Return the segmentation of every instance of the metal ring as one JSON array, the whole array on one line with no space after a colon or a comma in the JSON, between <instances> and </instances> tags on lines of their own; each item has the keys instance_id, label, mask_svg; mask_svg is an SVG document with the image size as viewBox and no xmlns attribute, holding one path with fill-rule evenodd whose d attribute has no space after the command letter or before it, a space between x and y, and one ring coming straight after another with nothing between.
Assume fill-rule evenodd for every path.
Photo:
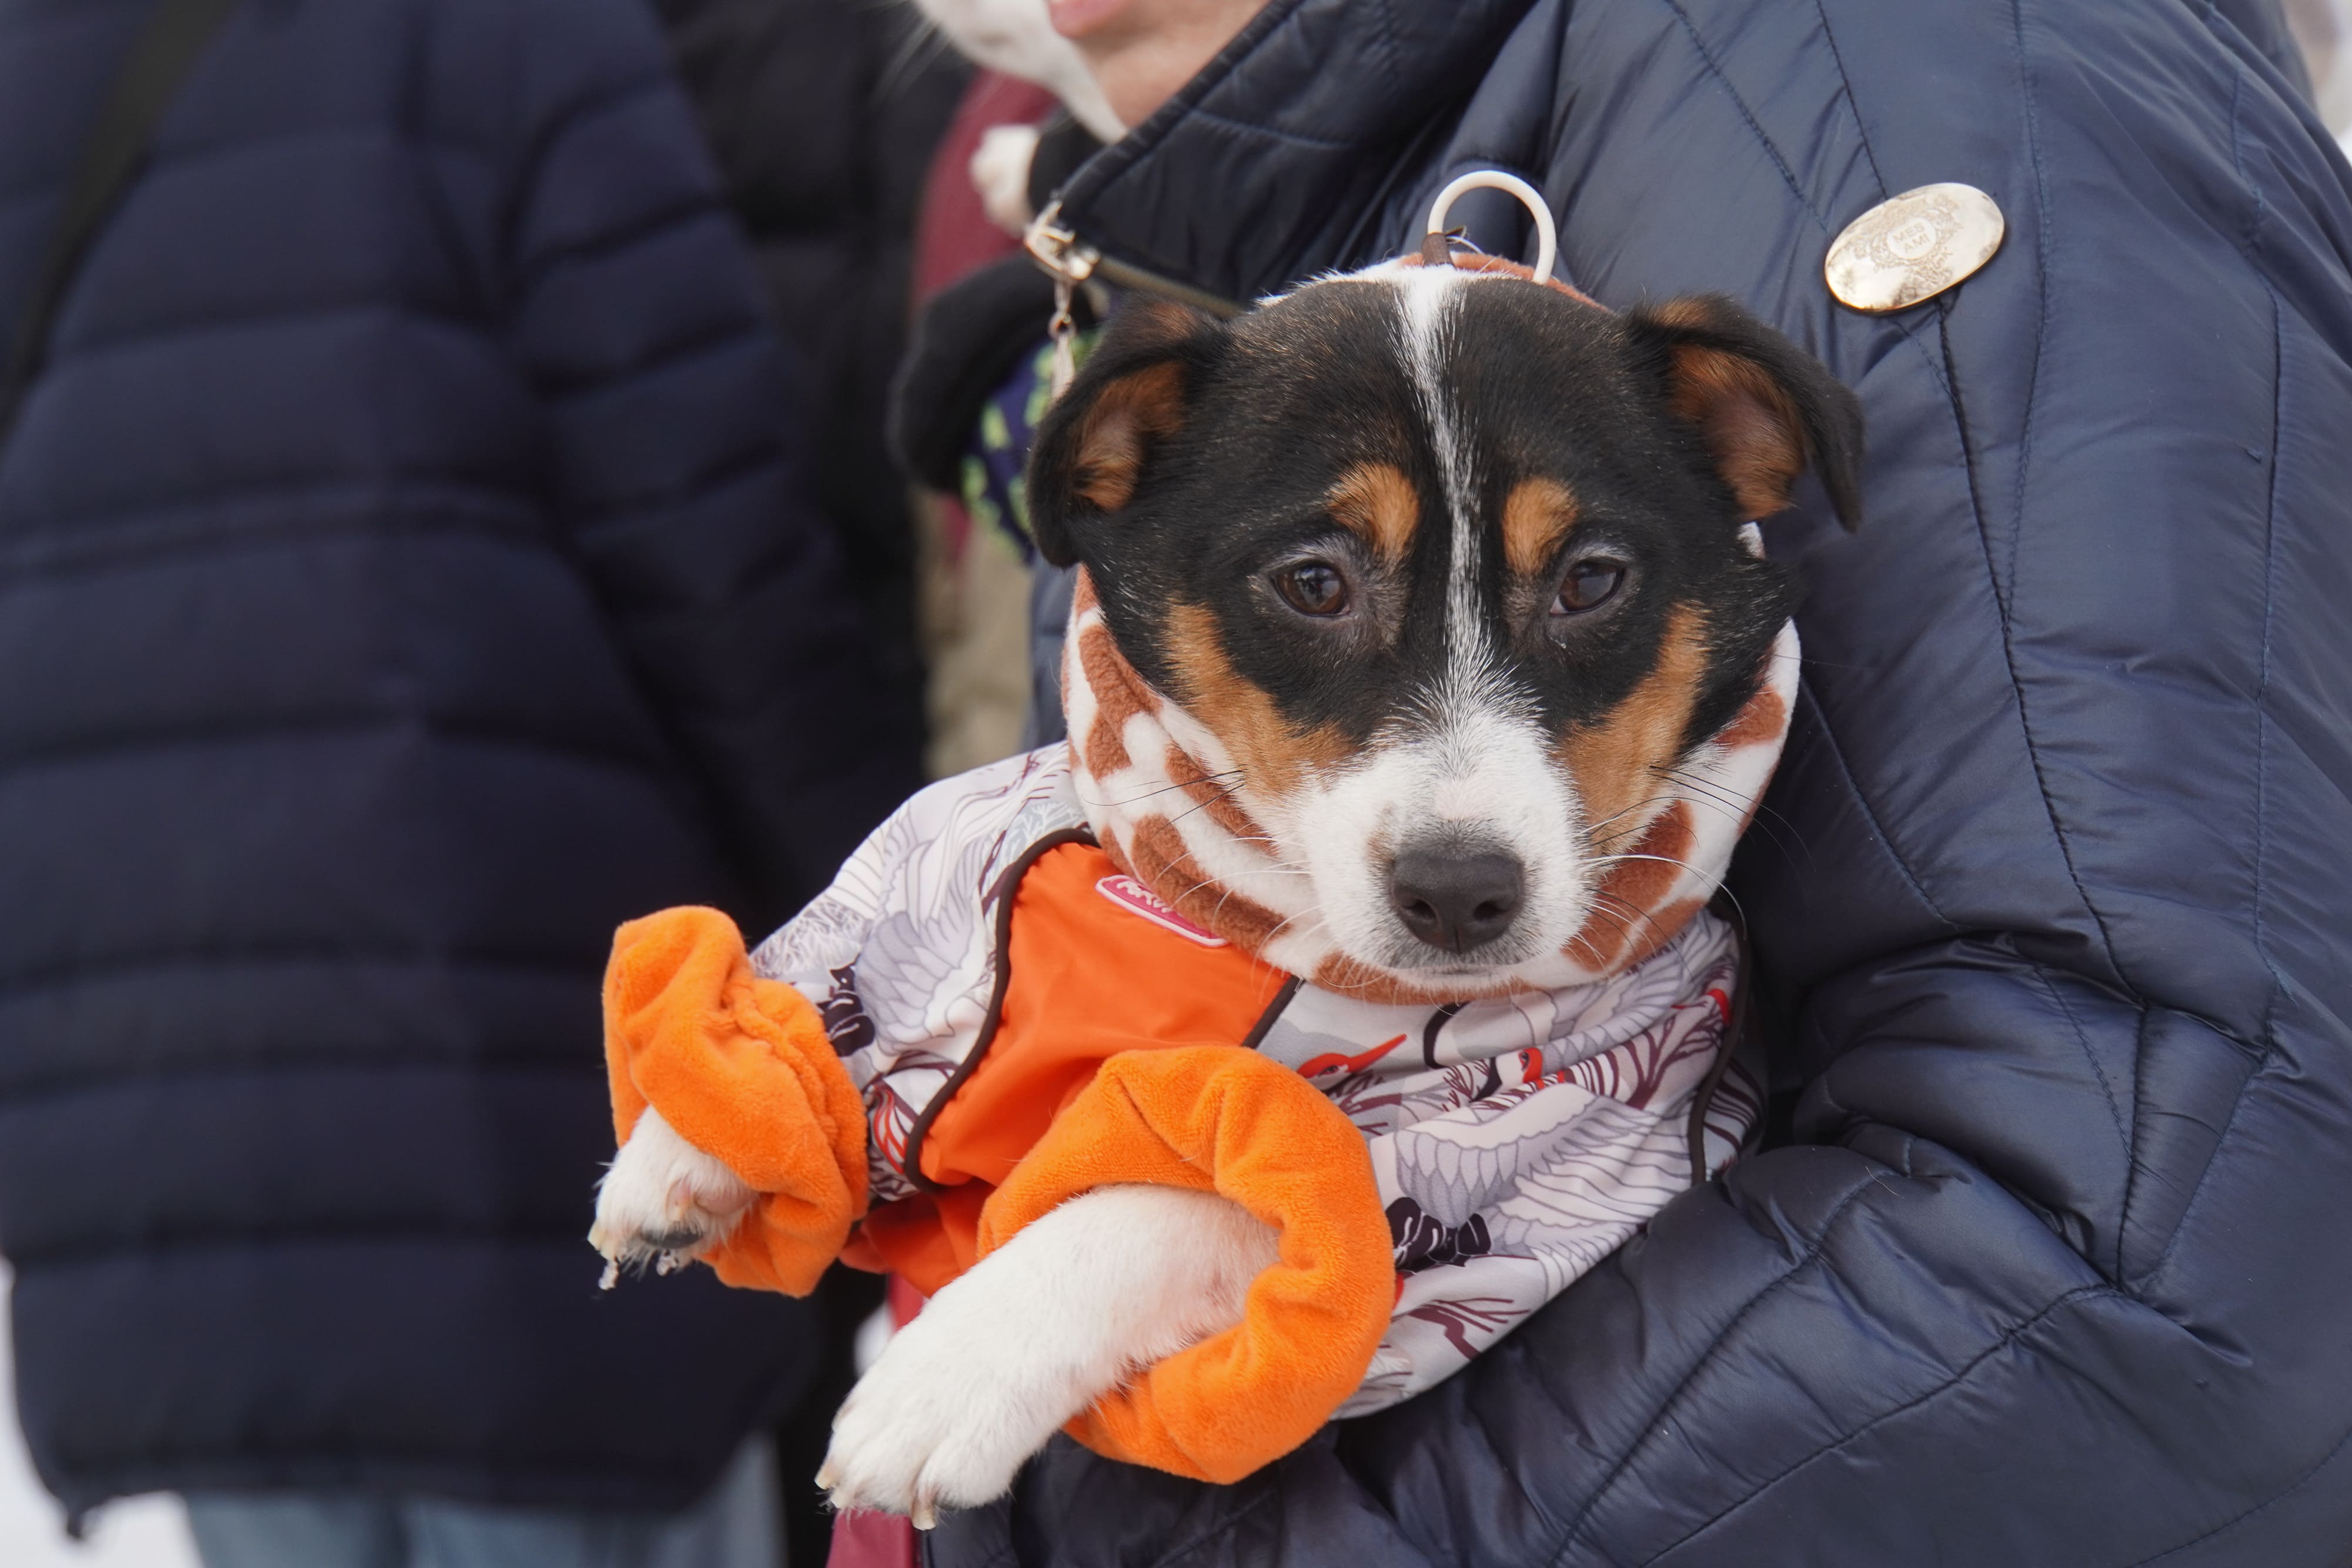
<instances>
[{"instance_id":1,"label":"metal ring","mask_svg":"<svg viewBox=\"0 0 2352 1568\"><path fill-rule=\"evenodd\" d=\"M1455 199L1468 191L1484 188L1501 189L1517 197L1534 217L1538 235L1538 258L1533 269L1533 282L1549 283L1557 259L1557 233L1554 219L1539 192L1523 178L1497 170L1483 170L1462 174L1444 188L1436 198L1430 214L1426 233L1433 235L1444 234L1444 221Z\"/></svg>"}]
</instances>

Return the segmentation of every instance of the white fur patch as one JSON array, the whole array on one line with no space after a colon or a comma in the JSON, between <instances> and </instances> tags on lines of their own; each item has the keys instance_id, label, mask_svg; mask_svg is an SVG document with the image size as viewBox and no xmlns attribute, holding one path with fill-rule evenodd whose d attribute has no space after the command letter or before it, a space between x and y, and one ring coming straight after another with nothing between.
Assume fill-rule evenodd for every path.
<instances>
[{"instance_id":1,"label":"white fur patch","mask_svg":"<svg viewBox=\"0 0 2352 1568\"><path fill-rule=\"evenodd\" d=\"M1309 871L1325 923L1344 951L1362 961L1438 983L1450 972L1443 956L1408 932L1389 904L1386 868L1428 826L1516 856L1523 868L1523 904L1509 930L1458 972L1486 988L1524 966L1530 983L1549 979L1559 950L1582 925L1591 908L1592 881L1583 843L1583 810L1572 784L1549 756L1538 726L1515 705L1476 692L1438 694L1428 727L1378 743L1350 769L1309 780L1272 813L1267 829Z\"/></svg>"},{"instance_id":2,"label":"white fur patch","mask_svg":"<svg viewBox=\"0 0 2352 1568\"><path fill-rule=\"evenodd\" d=\"M595 1218L588 1240L608 1260L604 1287L611 1289L622 1269L650 1260L663 1272L726 1238L758 1197L729 1166L688 1144L654 1108L646 1108L599 1183Z\"/></svg>"},{"instance_id":3,"label":"white fur patch","mask_svg":"<svg viewBox=\"0 0 2352 1568\"><path fill-rule=\"evenodd\" d=\"M940 1509L976 1506L1004 1494L1019 1469L1057 1429L1139 1370L1240 1322L1248 1284L1277 1260L1276 1233L1237 1206L1214 1195L1155 1186L1117 1185L1074 1198L1028 1227L934 1296L914 1321L899 1330L836 1415L832 1446L816 1479L836 1506L909 1514L919 1528L930 1528Z\"/></svg>"},{"instance_id":4,"label":"white fur patch","mask_svg":"<svg viewBox=\"0 0 2352 1568\"><path fill-rule=\"evenodd\" d=\"M1399 295L1402 350L1428 431L1443 491L1441 501L1449 523L1446 627L1450 685L1466 694L1478 687L1489 659L1477 590L1482 551L1475 465L1445 386L1444 370L1454 350L1453 328L1461 289L1475 274L1451 267L1423 267L1390 274Z\"/></svg>"}]
</instances>

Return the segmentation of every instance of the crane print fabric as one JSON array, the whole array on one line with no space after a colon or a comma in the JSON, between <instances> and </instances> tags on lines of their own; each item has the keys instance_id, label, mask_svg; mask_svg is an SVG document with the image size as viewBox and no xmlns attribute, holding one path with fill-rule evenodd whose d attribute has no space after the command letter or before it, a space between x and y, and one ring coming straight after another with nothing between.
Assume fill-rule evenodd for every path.
<instances>
[{"instance_id":1,"label":"crane print fabric","mask_svg":"<svg viewBox=\"0 0 2352 1568\"><path fill-rule=\"evenodd\" d=\"M1182 818L1187 843L1213 813L1184 809L1184 776L1211 770L1173 741L1163 698L1122 694L1117 787L1107 787L1087 745L1108 704L1089 686L1107 673L1132 681L1081 597L1066 673L1074 716L1072 746L1030 753L933 785L877 830L824 894L752 956L758 972L795 985L816 1004L867 1103L873 1202L882 1205L916 1192L904 1166L908 1133L980 1040L997 975L996 904L1013 894L1004 873L1048 834L1086 826L1139 886L1104 904L1170 927L1169 940L1228 940L1304 979L1260 1031L1255 1049L1313 1081L1366 1136L1394 1244L1399 1290L1390 1329L1343 1417L1382 1409L1441 1381L1616 1249L1692 1181L1693 1136L1710 1175L1735 1155L1760 1118L1761 1086L1746 1062L1721 1062L1739 956L1729 929L1704 908L1784 739L1796 669L1794 630L1785 629L1763 691L1686 769L1691 795L1661 810L1679 850L1671 873L1618 891L1643 894L1644 936L1623 938L1569 985L1463 1003L1379 998L1328 984L1328 955L1294 968L1248 925L1221 920L1196 883L1120 847L1161 837L1109 803L1126 799ZM1711 831L1698 799L1735 801L1738 817Z\"/></svg>"}]
</instances>

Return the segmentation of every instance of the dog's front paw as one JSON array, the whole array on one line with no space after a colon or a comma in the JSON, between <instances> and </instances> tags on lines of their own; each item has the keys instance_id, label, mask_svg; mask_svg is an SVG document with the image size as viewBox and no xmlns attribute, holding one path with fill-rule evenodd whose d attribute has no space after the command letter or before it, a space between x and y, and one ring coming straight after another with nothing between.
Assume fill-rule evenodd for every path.
<instances>
[{"instance_id":1,"label":"dog's front paw","mask_svg":"<svg viewBox=\"0 0 2352 1568\"><path fill-rule=\"evenodd\" d=\"M727 1237L759 1196L728 1166L686 1142L655 1110L646 1110L599 1185L595 1218L588 1240L608 1260L603 1285L611 1289L623 1269L651 1261L664 1273Z\"/></svg>"},{"instance_id":2,"label":"dog's front paw","mask_svg":"<svg viewBox=\"0 0 2352 1568\"><path fill-rule=\"evenodd\" d=\"M881 1358L856 1385L835 1419L832 1443L816 1479L837 1509L864 1509L908 1515L918 1529L932 1529L940 1510L977 1506L1005 1494L1024 1460L1043 1448L1071 1413L1056 1378L1024 1375L1021 1343L972 1338L944 1293L893 1337Z\"/></svg>"}]
</instances>

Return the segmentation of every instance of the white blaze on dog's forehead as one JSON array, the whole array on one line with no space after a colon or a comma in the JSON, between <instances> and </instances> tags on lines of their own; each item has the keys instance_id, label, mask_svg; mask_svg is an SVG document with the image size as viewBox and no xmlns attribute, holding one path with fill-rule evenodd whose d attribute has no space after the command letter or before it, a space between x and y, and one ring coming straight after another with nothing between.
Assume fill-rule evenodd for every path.
<instances>
[{"instance_id":1,"label":"white blaze on dog's forehead","mask_svg":"<svg viewBox=\"0 0 2352 1568\"><path fill-rule=\"evenodd\" d=\"M1440 500L1450 528L1445 632L1451 685L1474 685L1488 657L1477 598L1480 545L1475 461L1445 384L1445 370L1455 350L1454 329L1463 287L1476 275L1451 267L1397 268L1388 278L1399 294L1403 358L1426 427L1441 491Z\"/></svg>"}]
</instances>

